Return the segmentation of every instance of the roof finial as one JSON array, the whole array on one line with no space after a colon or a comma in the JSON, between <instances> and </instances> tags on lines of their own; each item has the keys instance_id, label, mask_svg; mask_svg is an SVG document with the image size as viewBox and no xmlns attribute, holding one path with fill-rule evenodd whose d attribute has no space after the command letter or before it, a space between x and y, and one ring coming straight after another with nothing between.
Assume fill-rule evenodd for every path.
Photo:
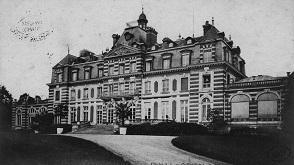
<instances>
[{"instance_id":1,"label":"roof finial","mask_svg":"<svg viewBox=\"0 0 294 165\"><path fill-rule=\"evenodd\" d=\"M142 13L144 13L144 11L143 0L141 0L142 9Z\"/></svg>"},{"instance_id":2,"label":"roof finial","mask_svg":"<svg viewBox=\"0 0 294 165\"><path fill-rule=\"evenodd\" d=\"M231 33L229 36L229 40L231 40Z\"/></svg>"},{"instance_id":3,"label":"roof finial","mask_svg":"<svg viewBox=\"0 0 294 165\"><path fill-rule=\"evenodd\" d=\"M69 55L70 50L69 45L70 44L67 44L67 47L68 51L67 49Z\"/></svg>"},{"instance_id":4,"label":"roof finial","mask_svg":"<svg viewBox=\"0 0 294 165\"><path fill-rule=\"evenodd\" d=\"M212 17L212 24L214 27L214 17Z\"/></svg>"},{"instance_id":5,"label":"roof finial","mask_svg":"<svg viewBox=\"0 0 294 165\"><path fill-rule=\"evenodd\" d=\"M181 35L180 32L178 37L180 38L178 39L181 39Z\"/></svg>"}]
</instances>

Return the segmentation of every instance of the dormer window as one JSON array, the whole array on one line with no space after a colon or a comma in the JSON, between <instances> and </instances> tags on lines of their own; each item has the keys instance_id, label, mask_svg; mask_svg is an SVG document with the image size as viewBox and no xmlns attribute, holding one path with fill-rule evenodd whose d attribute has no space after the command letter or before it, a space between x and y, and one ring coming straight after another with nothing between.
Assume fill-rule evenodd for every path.
<instances>
[{"instance_id":1,"label":"dormer window","mask_svg":"<svg viewBox=\"0 0 294 165\"><path fill-rule=\"evenodd\" d=\"M170 48L175 46L174 45L173 43L169 43L169 46Z\"/></svg>"},{"instance_id":2,"label":"dormer window","mask_svg":"<svg viewBox=\"0 0 294 165\"><path fill-rule=\"evenodd\" d=\"M62 73L58 73L57 76L57 82L62 82L63 78L63 73L61 72Z\"/></svg>"},{"instance_id":3,"label":"dormer window","mask_svg":"<svg viewBox=\"0 0 294 165\"><path fill-rule=\"evenodd\" d=\"M156 50L156 46L155 45L151 47L152 52L153 51Z\"/></svg>"},{"instance_id":4,"label":"dormer window","mask_svg":"<svg viewBox=\"0 0 294 165\"><path fill-rule=\"evenodd\" d=\"M192 44L192 40L190 38L188 41L187 39L187 44Z\"/></svg>"}]
</instances>

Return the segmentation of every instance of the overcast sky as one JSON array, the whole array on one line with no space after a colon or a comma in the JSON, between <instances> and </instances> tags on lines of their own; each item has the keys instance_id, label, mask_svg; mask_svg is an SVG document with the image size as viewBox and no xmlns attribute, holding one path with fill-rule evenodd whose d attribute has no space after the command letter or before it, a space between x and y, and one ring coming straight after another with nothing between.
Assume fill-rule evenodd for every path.
<instances>
[{"instance_id":1,"label":"overcast sky","mask_svg":"<svg viewBox=\"0 0 294 165\"><path fill-rule=\"evenodd\" d=\"M70 49L70 54L77 55L81 49L87 49L96 53L100 53L107 48L112 46L112 40L111 35L115 33L121 34L126 26L126 22L137 20L141 10L141 0L53 0L47 1L37 0L33 1L23 0L0 0L0 84L5 85L15 98L26 92L32 96L37 95L48 97L48 88L46 84L51 81L51 68L67 54L67 44ZM203 34L202 26L206 19L210 21L213 16L215 20L215 25L220 31L224 31L227 36L231 35L235 45L241 46L241 56L246 60L246 71L248 76L264 74L274 76L285 76L287 71L294 71L294 1L290 0L277 1L269 0L194 0L143 0L144 10L148 20L148 25L154 27L158 32L158 41L165 37L176 39L180 33L182 37L192 36L193 30L197 37ZM20 38L21 34L16 34L15 30L23 30L29 26L36 28L34 31L28 32L31 37L35 37L43 33L49 34L40 41L31 42L29 38Z\"/></svg>"}]
</instances>

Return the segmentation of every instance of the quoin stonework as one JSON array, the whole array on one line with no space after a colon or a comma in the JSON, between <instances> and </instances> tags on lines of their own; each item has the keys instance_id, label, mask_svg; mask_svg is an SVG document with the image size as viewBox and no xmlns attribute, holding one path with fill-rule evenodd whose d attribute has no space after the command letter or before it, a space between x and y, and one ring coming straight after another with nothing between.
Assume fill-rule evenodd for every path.
<instances>
[{"instance_id":1,"label":"quoin stonework","mask_svg":"<svg viewBox=\"0 0 294 165\"><path fill-rule=\"evenodd\" d=\"M203 35L196 37L194 35L185 37L180 36L175 41L167 37L161 41L157 40L157 31L148 25L147 16L142 12L139 17L136 25L128 25L121 34L112 34L113 42L112 48L101 54L96 54L87 50L82 50L79 56L68 54L57 64L52 69L52 78L49 84L49 101L41 105L50 113L54 113L54 106L61 104L67 104L69 109L67 116L55 120L62 123L75 124L88 122L92 125L101 124L116 124L115 102L126 101L131 103L132 115L129 119L130 123L152 122L154 123L169 120L173 120L177 122L184 122L206 124L210 122L209 114L216 111L230 124L256 127L261 126L267 126L280 127L282 119L281 115L284 110L288 77L274 77L262 75L247 77L245 71L245 61L241 56L241 50L239 46L235 46L230 37L226 38L225 33L214 27L214 20L205 22L203 26ZM34 107L41 109L36 105L25 105L30 111L26 113L26 108L20 105L14 108L13 121L13 127L18 128L28 126L30 121L25 116L29 117L31 112L35 112Z\"/></svg>"}]
</instances>

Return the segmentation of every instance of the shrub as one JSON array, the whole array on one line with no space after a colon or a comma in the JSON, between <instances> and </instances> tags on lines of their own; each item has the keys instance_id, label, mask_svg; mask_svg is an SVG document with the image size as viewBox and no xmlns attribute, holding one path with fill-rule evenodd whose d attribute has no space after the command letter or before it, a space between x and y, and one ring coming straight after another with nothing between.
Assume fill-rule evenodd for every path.
<instances>
[{"instance_id":1,"label":"shrub","mask_svg":"<svg viewBox=\"0 0 294 165\"><path fill-rule=\"evenodd\" d=\"M199 125L195 123L185 123L167 122L163 122L153 125L152 125L149 123L145 123L137 125L130 125L127 130L127 134L132 135L155 135L170 136L189 135L203 134L207 134L208 132L207 128L201 125Z\"/></svg>"}]
</instances>

